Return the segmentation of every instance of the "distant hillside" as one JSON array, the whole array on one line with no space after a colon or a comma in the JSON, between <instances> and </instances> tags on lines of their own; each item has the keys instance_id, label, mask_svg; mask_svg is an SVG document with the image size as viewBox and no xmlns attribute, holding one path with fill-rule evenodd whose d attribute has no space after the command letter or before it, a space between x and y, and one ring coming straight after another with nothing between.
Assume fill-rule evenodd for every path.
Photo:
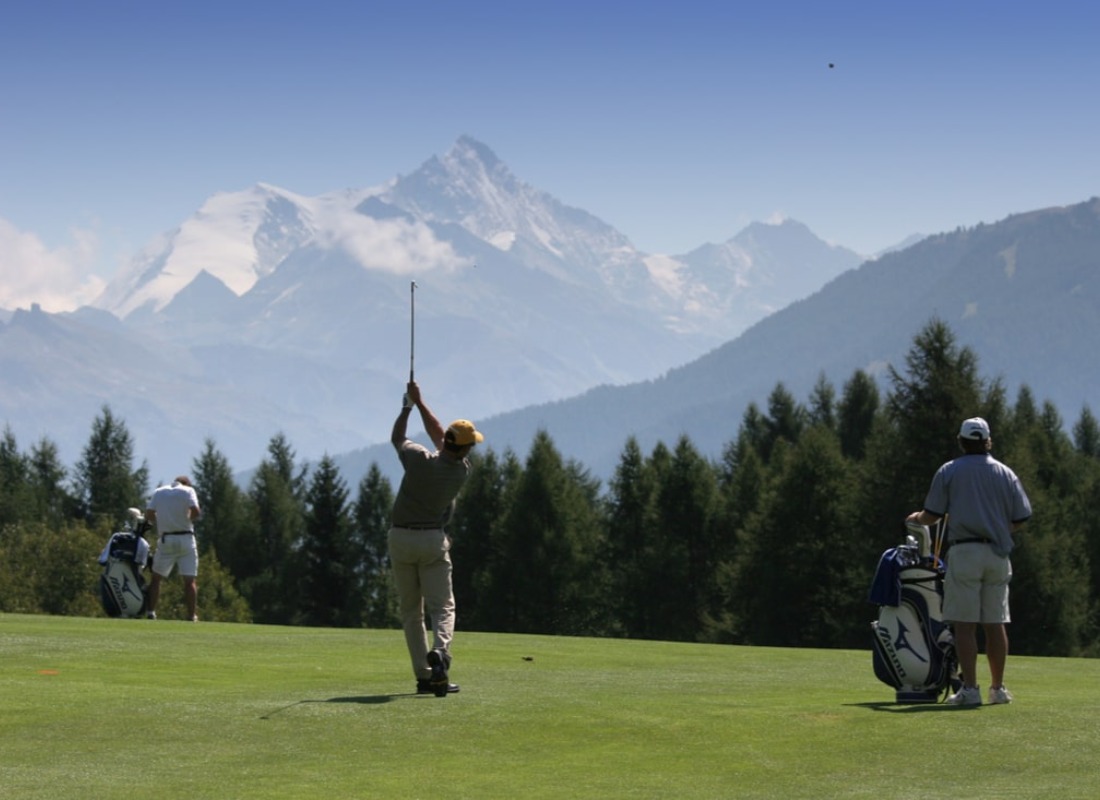
<instances>
[{"instance_id":1,"label":"distant hillside","mask_svg":"<svg viewBox=\"0 0 1100 800\"><path fill-rule=\"evenodd\" d=\"M511 449L523 456L536 430L545 429L565 457L574 458L603 478L611 474L628 436L635 435L646 452L659 440L671 445L683 433L703 452L716 458L724 445L735 437L745 410L752 401L762 407L779 381L802 402L822 373L840 390L854 371L861 368L882 379L889 363L904 369L903 360L919 330L934 316L948 323L960 344L975 350L983 377L1002 377L1011 399L1022 383L1029 385L1038 400L1055 402L1068 426L1100 396L1100 363L1095 342L1100 341L1100 198L1084 203L1014 215L1000 222L929 237L904 250L888 254L837 277L812 296L784 308L712 352L657 379L620 387L599 387L574 398L478 420L493 450ZM397 462L387 445L342 456L342 468L352 475L376 460L388 474L396 474ZM476 409L462 410L476 419Z\"/></svg>"}]
</instances>

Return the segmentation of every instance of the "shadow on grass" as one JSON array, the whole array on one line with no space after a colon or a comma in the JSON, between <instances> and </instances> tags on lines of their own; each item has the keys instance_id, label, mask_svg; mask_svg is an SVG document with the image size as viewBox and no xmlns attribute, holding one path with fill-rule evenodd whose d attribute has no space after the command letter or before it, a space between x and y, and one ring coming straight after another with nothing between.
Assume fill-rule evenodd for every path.
<instances>
[{"instance_id":1,"label":"shadow on grass","mask_svg":"<svg viewBox=\"0 0 1100 800\"><path fill-rule=\"evenodd\" d=\"M383 695L373 695L338 697L330 698L326 700L301 700L276 709L260 717L260 719L269 719L276 715L290 710L296 707L310 704L329 703L334 703L368 705L381 705L397 699L424 697L424 695L413 692Z\"/></svg>"},{"instance_id":2,"label":"shadow on grass","mask_svg":"<svg viewBox=\"0 0 1100 800\"><path fill-rule=\"evenodd\" d=\"M341 697L331 698L325 701L304 701L307 702L346 703L372 705L387 703L403 697L413 697L418 696L414 693L406 693L404 694L378 695L364 696Z\"/></svg>"},{"instance_id":3,"label":"shadow on grass","mask_svg":"<svg viewBox=\"0 0 1100 800\"><path fill-rule=\"evenodd\" d=\"M948 712L977 710L982 706L956 706L943 703L903 704L882 701L884 702L874 702L846 704L851 707L863 708L874 711L896 713Z\"/></svg>"}]
</instances>

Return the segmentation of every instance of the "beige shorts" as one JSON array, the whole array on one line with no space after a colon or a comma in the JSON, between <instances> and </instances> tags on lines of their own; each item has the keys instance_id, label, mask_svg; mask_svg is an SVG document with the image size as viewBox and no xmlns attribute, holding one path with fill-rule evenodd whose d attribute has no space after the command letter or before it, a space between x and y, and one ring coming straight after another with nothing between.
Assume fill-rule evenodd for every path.
<instances>
[{"instance_id":1,"label":"beige shorts","mask_svg":"<svg viewBox=\"0 0 1100 800\"><path fill-rule=\"evenodd\" d=\"M996 555L988 544L978 543L969 543L953 546L948 553L944 589L943 618L952 622L985 623L1010 623L1009 598L1009 585L1012 574L1011 559Z\"/></svg>"},{"instance_id":2,"label":"beige shorts","mask_svg":"<svg viewBox=\"0 0 1100 800\"><path fill-rule=\"evenodd\" d=\"M163 577L169 577L177 566L181 577L196 577L198 570L198 556L195 535L170 534L159 537L153 560L152 571Z\"/></svg>"}]
</instances>

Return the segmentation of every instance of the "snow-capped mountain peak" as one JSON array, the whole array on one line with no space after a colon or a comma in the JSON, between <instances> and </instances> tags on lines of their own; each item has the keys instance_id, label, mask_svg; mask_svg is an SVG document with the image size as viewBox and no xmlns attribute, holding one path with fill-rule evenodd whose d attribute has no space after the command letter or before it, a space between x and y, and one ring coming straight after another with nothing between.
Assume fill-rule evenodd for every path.
<instances>
[{"instance_id":1,"label":"snow-capped mountain peak","mask_svg":"<svg viewBox=\"0 0 1100 800\"><path fill-rule=\"evenodd\" d=\"M111 283L94 304L123 317L142 307L154 312L162 309L203 271L215 277L236 294L243 294L260 278L272 272L280 260L314 236L313 212L308 198L265 184L258 184L243 191L218 193L210 197L196 213L175 230L155 240L135 257L126 271Z\"/></svg>"},{"instance_id":2,"label":"snow-capped mountain peak","mask_svg":"<svg viewBox=\"0 0 1100 800\"><path fill-rule=\"evenodd\" d=\"M30 428L63 397L86 405L51 418L86 419L105 398L118 405L159 457L184 463L206 430L240 463L257 463L267 437L278 430L304 442L309 457L386 439L395 395L409 373L409 280L417 280L416 367L427 384L447 388L448 413L487 415L576 395L594 386L650 379L726 341L765 315L858 263L858 256L829 247L791 220L678 256L642 253L609 224L519 180L487 146L462 136L448 152L379 187L305 196L266 183L211 196L192 216L141 251L100 297L98 316L73 315L72 331L92 326L115 337L109 345L81 349L37 384L49 388L26 405ZM15 336L0 336L14 373L25 364L29 349ZM150 352L170 348L176 368L150 377Z\"/></svg>"},{"instance_id":3,"label":"snow-capped mountain peak","mask_svg":"<svg viewBox=\"0 0 1100 800\"><path fill-rule=\"evenodd\" d=\"M859 262L856 254L830 250L801 224L787 219L752 226L724 244L704 246L683 256L643 254L609 224L519 180L488 146L462 135L444 155L431 157L416 170L376 188L344 190L310 198L263 182L245 190L215 194L181 226L150 245L105 290L95 305L126 319L137 311L156 316L203 272L240 298L289 260L297 265L341 263L367 271L399 276L453 273L472 265L477 247L456 234L455 227L496 250L509 263L544 274L552 280L597 293L624 307L640 309L679 334L708 336L720 340ZM309 271L288 271L283 292L291 289L290 274L309 280Z\"/></svg>"},{"instance_id":4,"label":"snow-capped mountain peak","mask_svg":"<svg viewBox=\"0 0 1100 800\"><path fill-rule=\"evenodd\" d=\"M477 237L505 252L520 250L524 260L558 278L580 283L590 282L617 254L626 253L630 259L638 256L628 239L613 228L585 211L565 205L549 194L520 181L487 146L467 136L461 136L444 156L430 158L413 174L398 179L384 195L386 201L426 221L459 225Z\"/></svg>"}]
</instances>

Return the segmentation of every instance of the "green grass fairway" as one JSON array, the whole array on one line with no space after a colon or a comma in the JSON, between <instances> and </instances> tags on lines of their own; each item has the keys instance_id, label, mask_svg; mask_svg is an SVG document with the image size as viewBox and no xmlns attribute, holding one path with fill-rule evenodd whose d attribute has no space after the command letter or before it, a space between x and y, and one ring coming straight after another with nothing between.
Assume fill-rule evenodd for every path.
<instances>
[{"instance_id":1,"label":"green grass fairway","mask_svg":"<svg viewBox=\"0 0 1100 800\"><path fill-rule=\"evenodd\" d=\"M999 707L894 706L892 690L874 679L868 652L778 649L458 632L452 676L463 690L446 698L415 695L401 633L183 622L0 615L0 795L9 800L29 798L237 800L247 798L470 798L661 798L1096 798L1100 793L1100 661L1013 657L1007 675L1017 702Z\"/></svg>"}]
</instances>

